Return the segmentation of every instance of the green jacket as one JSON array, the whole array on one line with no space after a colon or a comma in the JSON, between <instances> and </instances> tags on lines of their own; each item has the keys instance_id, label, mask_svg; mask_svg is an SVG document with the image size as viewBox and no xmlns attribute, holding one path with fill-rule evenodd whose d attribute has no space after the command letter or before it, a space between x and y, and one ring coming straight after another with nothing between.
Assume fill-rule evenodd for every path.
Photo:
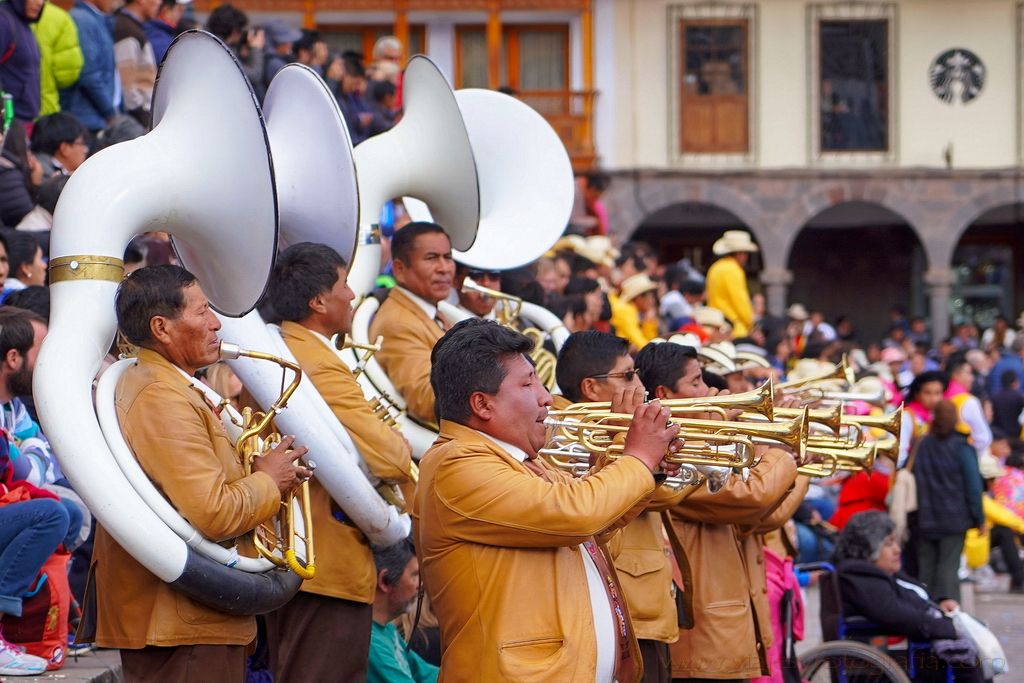
<instances>
[{"instance_id":1,"label":"green jacket","mask_svg":"<svg viewBox=\"0 0 1024 683\"><path fill-rule=\"evenodd\" d=\"M44 7L39 20L31 26L39 47L40 55L41 104L40 116L54 113L60 111L59 90L71 86L77 82L84 63L76 26L70 14L49 1Z\"/></svg>"}]
</instances>

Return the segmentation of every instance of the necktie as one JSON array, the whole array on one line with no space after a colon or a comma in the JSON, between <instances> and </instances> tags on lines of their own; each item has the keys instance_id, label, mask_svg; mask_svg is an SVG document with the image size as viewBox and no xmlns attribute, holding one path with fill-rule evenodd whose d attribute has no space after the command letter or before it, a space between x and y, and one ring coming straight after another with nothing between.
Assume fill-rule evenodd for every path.
<instances>
[{"instance_id":1,"label":"necktie","mask_svg":"<svg viewBox=\"0 0 1024 683\"><path fill-rule=\"evenodd\" d=\"M442 331L446 331L450 328L446 320L439 310L434 313L434 319L435 323L439 326Z\"/></svg>"}]
</instances>

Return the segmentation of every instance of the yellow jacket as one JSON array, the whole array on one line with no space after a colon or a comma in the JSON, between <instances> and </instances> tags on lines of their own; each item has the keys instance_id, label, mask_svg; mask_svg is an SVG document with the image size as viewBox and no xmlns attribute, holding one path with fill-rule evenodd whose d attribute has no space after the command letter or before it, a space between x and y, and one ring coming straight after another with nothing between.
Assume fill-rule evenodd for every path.
<instances>
[{"instance_id":1,"label":"yellow jacket","mask_svg":"<svg viewBox=\"0 0 1024 683\"><path fill-rule=\"evenodd\" d=\"M693 576L694 591L685 598L693 602L694 628L680 631L679 639L672 647L672 677L750 678L768 674L765 652L772 640L762 546L754 533L768 531L769 520L781 505L797 478L795 460L786 451L769 448L745 482L735 475L718 494L711 494L703 486L671 510L674 529L686 554Z\"/></svg>"},{"instance_id":2,"label":"yellow jacket","mask_svg":"<svg viewBox=\"0 0 1024 683\"><path fill-rule=\"evenodd\" d=\"M138 364L125 372L116 389L116 411L125 439L145 472L176 509L204 536L227 545L237 541L240 554L256 556L250 541L242 536L275 514L280 506L280 493L272 478L261 471L244 477L242 464L222 424L199 392L171 363L153 351L141 349ZM96 643L103 647L138 649L147 645L166 646L201 644L247 644L256 637L255 618L223 614L188 598L146 570L100 527L97 531L92 561L97 617Z\"/></svg>"},{"instance_id":3,"label":"yellow jacket","mask_svg":"<svg viewBox=\"0 0 1024 683\"><path fill-rule=\"evenodd\" d=\"M611 310L611 317L610 322L616 335L629 341L630 345L638 349L642 348L653 339L658 336L658 323L657 319L646 320L641 323L638 310L631 302L623 303L615 293L609 293L608 297Z\"/></svg>"},{"instance_id":4,"label":"yellow jacket","mask_svg":"<svg viewBox=\"0 0 1024 683\"><path fill-rule=\"evenodd\" d=\"M745 273L742 267L730 254L718 259L708 270L706 280L707 305L723 312L733 325L733 333L736 338L746 336L753 325L753 312Z\"/></svg>"},{"instance_id":5,"label":"yellow jacket","mask_svg":"<svg viewBox=\"0 0 1024 683\"><path fill-rule=\"evenodd\" d=\"M587 579L578 544L622 527L647 505L656 485L650 471L638 460L627 456L586 477L577 480L541 461L546 474L542 479L484 435L463 425L443 420L439 438L421 461L420 480L414 507L423 580L441 628L442 654L440 681L515 681L519 683L594 680L596 672L596 644ZM634 642L634 660L640 661Z\"/></svg>"},{"instance_id":6,"label":"yellow jacket","mask_svg":"<svg viewBox=\"0 0 1024 683\"><path fill-rule=\"evenodd\" d=\"M432 423L436 421L433 392L430 384L431 352L435 343L443 335L443 331L434 320L430 319L416 303L397 287L392 289L371 323L369 331L371 340L383 335L382 347L375 357L407 404L408 413L423 422Z\"/></svg>"},{"instance_id":7,"label":"yellow jacket","mask_svg":"<svg viewBox=\"0 0 1024 683\"><path fill-rule=\"evenodd\" d=\"M308 379L349 433L371 472L388 482L400 483L410 480L411 455L406 444L399 434L375 417L352 373L338 355L313 333L297 323L285 321L281 326L283 338ZM373 602L376 588L376 570L369 542L360 530L349 522L338 521L344 514L315 477L310 483L311 505L318 561L316 576L302 584L302 591L369 604Z\"/></svg>"}]
</instances>

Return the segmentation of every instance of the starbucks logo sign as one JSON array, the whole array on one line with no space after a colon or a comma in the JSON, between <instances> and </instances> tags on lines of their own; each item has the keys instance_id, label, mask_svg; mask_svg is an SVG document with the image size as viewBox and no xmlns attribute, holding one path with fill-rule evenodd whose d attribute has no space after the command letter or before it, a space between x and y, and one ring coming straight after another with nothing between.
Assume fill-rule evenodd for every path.
<instances>
[{"instance_id":1,"label":"starbucks logo sign","mask_svg":"<svg viewBox=\"0 0 1024 683\"><path fill-rule=\"evenodd\" d=\"M984 85L987 70L978 56L969 50L961 48L954 48L946 51L937 56L929 68L930 85L935 95L948 104L959 102L965 104L978 97Z\"/></svg>"}]
</instances>

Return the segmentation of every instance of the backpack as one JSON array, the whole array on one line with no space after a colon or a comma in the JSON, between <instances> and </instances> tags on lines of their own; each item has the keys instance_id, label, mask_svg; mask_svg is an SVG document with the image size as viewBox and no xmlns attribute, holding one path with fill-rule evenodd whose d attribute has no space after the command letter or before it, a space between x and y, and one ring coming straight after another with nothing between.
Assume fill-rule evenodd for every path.
<instances>
[{"instance_id":1,"label":"backpack","mask_svg":"<svg viewBox=\"0 0 1024 683\"><path fill-rule=\"evenodd\" d=\"M22 614L19 618L5 615L2 622L4 637L11 642L24 646L29 654L41 657L48 662L47 670L57 670L64 664L68 639L68 623L71 601L71 594L68 578L68 566L70 554L61 549L50 556L43 565L35 582L23 600Z\"/></svg>"}]
</instances>

